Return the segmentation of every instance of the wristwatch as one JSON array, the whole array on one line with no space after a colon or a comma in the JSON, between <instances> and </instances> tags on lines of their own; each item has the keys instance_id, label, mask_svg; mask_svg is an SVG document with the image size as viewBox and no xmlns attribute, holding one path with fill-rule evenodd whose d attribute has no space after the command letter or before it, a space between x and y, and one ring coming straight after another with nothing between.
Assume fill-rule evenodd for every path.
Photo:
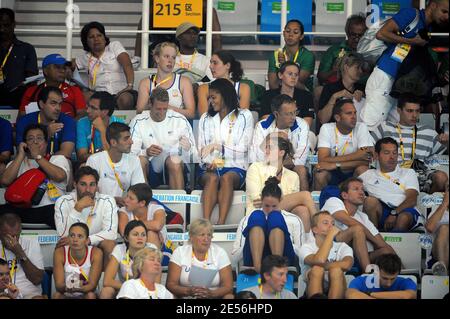
<instances>
[{"instance_id":1,"label":"wristwatch","mask_svg":"<svg viewBox=\"0 0 450 319\"><path fill-rule=\"evenodd\" d=\"M341 167L341 163L340 162L336 162L335 165L336 165L336 169L340 169Z\"/></svg>"},{"instance_id":2,"label":"wristwatch","mask_svg":"<svg viewBox=\"0 0 450 319\"><path fill-rule=\"evenodd\" d=\"M22 257L19 257L19 261L22 263L27 261L28 259L28 258L26 255Z\"/></svg>"},{"instance_id":3,"label":"wristwatch","mask_svg":"<svg viewBox=\"0 0 450 319\"><path fill-rule=\"evenodd\" d=\"M390 211L390 215L397 216L398 214L398 212L394 209Z\"/></svg>"},{"instance_id":4,"label":"wristwatch","mask_svg":"<svg viewBox=\"0 0 450 319\"><path fill-rule=\"evenodd\" d=\"M42 159L43 158L42 155L39 154L35 156L35 160L37 161Z\"/></svg>"}]
</instances>

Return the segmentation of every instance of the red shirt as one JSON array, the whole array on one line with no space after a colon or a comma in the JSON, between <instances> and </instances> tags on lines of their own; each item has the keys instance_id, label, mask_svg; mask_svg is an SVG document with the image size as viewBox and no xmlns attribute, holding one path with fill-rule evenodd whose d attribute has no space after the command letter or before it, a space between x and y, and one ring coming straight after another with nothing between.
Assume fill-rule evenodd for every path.
<instances>
[{"instance_id":1,"label":"red shirt","mask_svg":"<svg viewBox=\"0 0 450 319\"><path fill-rule=\"evenodd\" d=\"M60 85L60 89L63 94L63 102L61 106L61 112L71 117L75 118L77 111L82 110L86 108L86 104L82 93L80 89L76 86L72 86L64 82ZM36 85L29 87L25 92L22 98L20 106L19 111L25 112L25 108L28 104L33 102L37 102L37 97L40 91L46 84L42 84L38 86Z\"/></svg>"}]
</instances>

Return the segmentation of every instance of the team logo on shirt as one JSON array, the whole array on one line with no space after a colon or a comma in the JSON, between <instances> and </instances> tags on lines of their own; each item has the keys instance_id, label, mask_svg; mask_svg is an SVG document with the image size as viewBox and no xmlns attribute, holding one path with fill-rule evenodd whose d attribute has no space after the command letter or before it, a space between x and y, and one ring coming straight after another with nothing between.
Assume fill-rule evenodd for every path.
<instances>
[{"instance_id":1,"label":"team logo on shirt","mask_svg":"<svg viewBox=\"0 0 450 319\"><path fill-rule=\"evenodd\" d=\"M377 185L379 185L380 184L378 180L376 180L374 184Z\"/></svg>"},{"instance_id":2,"label":"team logo on shirt","mask_svg":"<svg viewBox=\"0 0 450 319\"><path fill-rule=\"evenodd\" d=\"M178 91L172 91L172 96L174 97L178 97Z\"/></svg>"}]
</instances>

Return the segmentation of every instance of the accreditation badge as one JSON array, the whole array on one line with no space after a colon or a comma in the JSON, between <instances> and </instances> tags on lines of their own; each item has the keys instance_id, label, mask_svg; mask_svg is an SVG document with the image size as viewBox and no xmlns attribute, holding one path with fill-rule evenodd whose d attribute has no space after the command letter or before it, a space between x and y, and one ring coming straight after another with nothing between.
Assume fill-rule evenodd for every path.
<instances>
[{"instance_id":1,"label":"accreditation badge","mask_svg":"<svg viewBox=\"0 0 450 319\"><path fill-rule=\"evenodd\" d=\"M410 51L411 49L411 45L401 43L403 44L397 44L397 45L392 55L391 54L391 59L392 59L398 62L402 63Z\"/></svg>"},{"instance_id":2,"label":"accreditation badge","mask_svg":"<svg viewBox=\"0 0 450 319\"><path fill-rule=\"evenodd\" d=\"M414 160L406 160L399 166L403 168L410 169L412 167L413 161Z\"/></svg>"}]
</instances>

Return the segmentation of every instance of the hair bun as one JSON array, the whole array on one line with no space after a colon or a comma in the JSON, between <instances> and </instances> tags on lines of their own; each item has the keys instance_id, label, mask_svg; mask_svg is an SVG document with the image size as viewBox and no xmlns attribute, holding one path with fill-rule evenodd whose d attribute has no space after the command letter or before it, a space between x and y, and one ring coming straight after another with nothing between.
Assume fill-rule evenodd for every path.
<instances>
[{"instance_id":1,"label":"hair bun","mask_svg":"<svg viewBox=\"0 0 450 319\"><path fill-rule=\"evenodd\" d=\"M265 186L272 185L270 184L278 185L280 182L278 178L274 176L272 176L268 178L265 182Z\"/></svg>"}]
</instances>

